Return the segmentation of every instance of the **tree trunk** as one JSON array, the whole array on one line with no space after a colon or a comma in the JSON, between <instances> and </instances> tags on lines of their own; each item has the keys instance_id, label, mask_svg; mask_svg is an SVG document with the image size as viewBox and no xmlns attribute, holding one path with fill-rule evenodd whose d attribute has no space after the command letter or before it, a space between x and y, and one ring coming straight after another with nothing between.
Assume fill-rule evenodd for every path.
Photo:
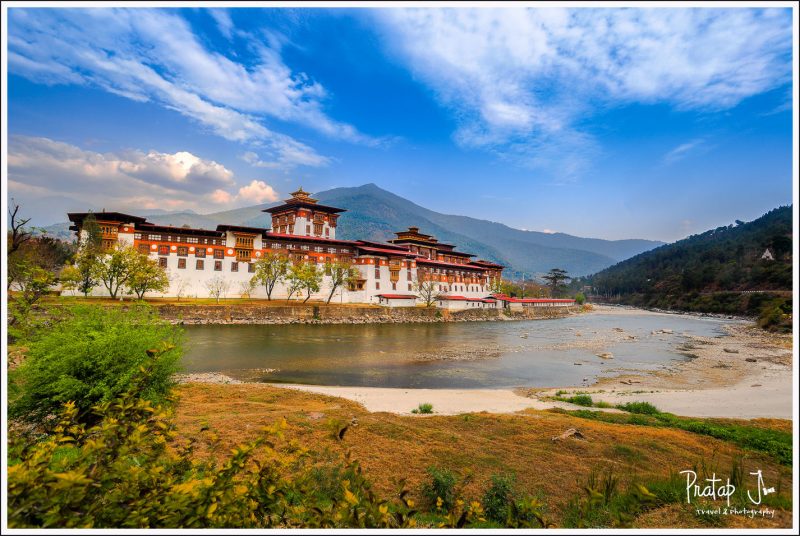
<instances>
[{"instance_id":1,"label":"tree trunk","mask_svg":"<svg viewBox=\"0 0 800 536\"><path fill-rule=\"evenodd\" d=\"M330 302L331 301L336 289L337 289L338 285L334 285L330 293L326 303L329 304Z\"/></svg>"}]
</instances>

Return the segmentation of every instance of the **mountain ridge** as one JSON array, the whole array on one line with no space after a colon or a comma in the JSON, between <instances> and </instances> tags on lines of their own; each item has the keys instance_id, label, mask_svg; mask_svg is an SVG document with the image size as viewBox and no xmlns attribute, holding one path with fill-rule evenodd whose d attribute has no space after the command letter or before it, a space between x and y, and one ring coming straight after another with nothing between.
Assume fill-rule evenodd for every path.
<instances>
[{"instance_id":1,"label":"mountain ridge","mask_svg":"<svg viewBox=\"0 0 800 536\"><path fill-rule=\"evenodd\" d=\"M516 229L503 224L460 215L442 214L422 206L370 183L361 186L335 188L313 194L321 203L347 209L340 216L337 237L343 239L359 239L383 241L393 238L395 232L414 226L442 241L454 244L459 250L505 265L513 272L525 272L528 277L545 272L554 267L561 267L576 276L597 272L620 261L663 244L662 242L639 239L613 240L579 237L562 233L546 233ZM222 223L267 228L271 227L271 216L262 210L282 203L275 202L204 214L188 211L142 215L152 222L167 225L213 228ZM67 224L59 224L46 229L53 234L63 233Z\"/></svg>"}]
</instances>

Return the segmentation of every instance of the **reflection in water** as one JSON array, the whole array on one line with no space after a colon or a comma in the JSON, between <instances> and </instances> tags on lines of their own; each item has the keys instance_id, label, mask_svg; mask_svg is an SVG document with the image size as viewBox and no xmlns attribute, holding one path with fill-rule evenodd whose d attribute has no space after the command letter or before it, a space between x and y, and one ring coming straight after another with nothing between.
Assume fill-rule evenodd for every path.
<instances>
[{"instance_id":1,"label":"reflection in water","mask_svg":"<svg viewBox=\"0 0 800 536\"><path fill-rule=\"evenodd\" d=\"M589 314L560 319L516 322L487 322L415 324L326 325L207 325L186 327L188 343L183 363L187 372L223 372L236 378L263 381L334 385L421 388L468 388L578 385L597 376L632 369L655 369L682 357L676 349L685 335L722 336L721 326L728 321L643 313L639 314ZM612 352L614 360L603 360L596 355L602 352ZM662 329L672 330L674 334L652 333Z\"/></svg>"}]
</instances>

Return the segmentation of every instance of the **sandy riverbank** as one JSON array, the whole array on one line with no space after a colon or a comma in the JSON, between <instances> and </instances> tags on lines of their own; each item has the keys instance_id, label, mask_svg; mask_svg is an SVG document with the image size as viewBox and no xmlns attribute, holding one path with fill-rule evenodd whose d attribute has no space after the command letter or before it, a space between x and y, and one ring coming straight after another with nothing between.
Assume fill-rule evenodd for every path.
<instances>
[{"instance_id":1,"label":"sandy riverbank","mask_svg":"<svg viewBox=\"0 0 800 536\"><path fill-rule=\"evenodd\" d=\"M663 411L688 416L734 418L792 418L792 336L771 334L749 325L740 323L726 326L727 337L691 337L680 347L689 360L676 362L657 371L628 371L622 376L604 378L589 386L561 386L545 389L418 389L272 384L278 387L300 390L348 399L362 404L368 411L408 414L421 403L432 403L435 414L446 415L473 412L512 413L526 409L578 408L572 405L548 399L559 391L590 393L595 401L604 401L614 404L632 401L648 401ZM591 314L616 315L642 314L663 315L668 314L598 306ZM597 335L596 341L624 339L627 335L619 327L610 333ZM213 378L189 380L201 382L229 383L227 378L215 373ZM657 336L674 337L679 335L665 332ZM588 339L579 344L594 345Z\"/></svg>"}]
</instances>

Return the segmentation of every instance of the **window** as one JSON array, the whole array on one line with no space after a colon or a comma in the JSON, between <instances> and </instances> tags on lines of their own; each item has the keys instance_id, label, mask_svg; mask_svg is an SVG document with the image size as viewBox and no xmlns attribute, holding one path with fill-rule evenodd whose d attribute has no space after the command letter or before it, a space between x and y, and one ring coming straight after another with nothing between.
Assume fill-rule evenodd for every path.
<instances>
[{"instance_id":1,"label":"window","mask_svg":"<svg viewBox=\"0 0 800 536\"><path fill-rule=\"evenodd\" d=\"M151 241L160 241L162 237L161 236L160 234L151 234L150 233L149 238Z\"/></svg>"},{"instance_id":2,"label":"window","mask_svg":"<svg viewBox=\"0 0 800 536\"><path fill-rule=\"evenodd\" d=\"M289 225L288 228L288 232L289 234L293 234L294 232L294 225Z\"/></svg>"},{"instance_id":3,"label":"window","mask_svg":"<svg viewBox=\"0 0 800 536\"><path fill-rule=\"evenodd\" d=\"M141 240L142 238L142 234L140 233L134 233L134 239L137 240Z\"/></svg>"},{"instance_id":4,"label":"window","mask_svg":"<svg viewBox=\"0 0 800 536\"><path fill-rule=\"evenodd\" d=\"M300 249L304 251L308 251L309 250L309 246L307 245L302 245L301 244Z\"/></svg>"},{"instance_id":5,"label":"window","mask_svg":"<svg viewBox=\"0 0 800 536\"><path fill-rule=\"evenodd\" d=\"M165 257L160 257L159 260L159 266L162 268L166 268L167 266L167 258Z\"/></svg>"},{"instance_id":6,"label":"window","mask_svg":"<svg viewBox=\"0 0 800 536\"><path fill-rule=\"evenodd\" d=\"M306 225L306 235L310 235L311 233L311 227L310 225Z\"/></svg>"},{"instance_id":7,"label":"window","mask_svg":"<svg viewBox=\"0 0 800 536\"><path fill-rule=\"evenodd\" d=\"M328 253L335 254L336 252L336 248L331 247L329 248L328 249Z\"/></svg>"},{"instance_id":8,"label":"window","mask_svg":"<svg viewBox=\"0 0 800 536\"><path fill-rule=\"evenodd\" d=\"M316 224L315 222L314 227L314 234L317 235L321 235L323 232L323 224Z\"/></svg>"},{"instance_id":9,"label":"window","mask_svg":"<svg viewBox=\"0 0 800 536\"><path fill-rule=\"evenodd\" d=\"M375 285L375 287L376 289L380 289L380 282L376 282Z\"/></svg>"},{"instance_id":10,"label":"window","mask_svg":"<svg viewBox=\"0 0 800 536\"><path fill-rule=\"evenodd\" d=\"M195 244L199 243L199 239L196 237L187 237L186 240L187 243L190 243Z\"/></svg>"},{"instance_id":11,"label":"window","mask_svg":"<svg viewBox=\"0 0 800 536\"><path fill-rule=\"evenodd\" d=\"M322 253L324 249L322 246L315 246L314 249L314 251L318 253Z\"/></svg>"},{"instance_id":12,"label":"window","mask_svg":"<svg viewBox=\"0 0 800 536\"><path fill-rule=\"evenodd\" d=\"M341 250L340 248L340 253L345 254L349 254L349 250L346 248L342 248Z\"/></svg>"},{"instance_id":13,"label":"window","mask_svg":"<svg viewBox=\"0 0 800 536\"><path fill-rule=\"evenodd\" d=\"M280 244L276 243L272 243L272 249L280 249Z\"/></svg>"},{"instance_id":14,"label":"window","mask_svg":"<svg viewBox=\"0 0 800 536\"><path fill-rule=\"evenodd\" d=\"M392 283L392 290L397 290L397 285L396 283Z\"/></svg>"},{"instance_id":15,"label":"window","mask_svg":"<svg viewBox=\"0 0 800 536\"><path fill-rule=\"evenodd\" d=\"M327 238L330 234L329 229L327 226L325 229L325 235Z\"/></svg>"},{"instance_id":16,"label":"window","mask_svg":"<svg viewBox=\"0 0 800 536\"><path fill-rule=\"evenodd\" d=\"M251 273L255 273L255 264L253 263L248 263L248 272Z\"/></svg>"},{"instance_id":17,"label":"window","mask_svg":"<svg viewBox=\"0 0 800 536\"><path fill-rule=\"evenodd\" d=\"M169 253L169 246L165 245L160 245L158 248L158 254L161 255L168 255Z\"/></svg>"},{"instance_id":18,"label":"window","mask_svg":"<svg viewBox=\"0 0 800 536\"><path fill-rule=\"evenodd\" d=\"M236 248L253 248L254 244L254 237L248 237L236 236Z\"/></svg>"},{"instance_id":19,"label":"window","mask_svg":"<svg viewBox=\"0 0 800 536\"><path fill-rule=\"evenodd\" d=\"M406 269L407 279L407 281L412 281L412 276L411 271L410 269Z\"/></svg>"},{"instance_id":20,"label":"window","mask_svg":"<svg viewBox=\"0 0 800 536\"><path fill-rule=\"evenodd\" d=\"M231 272L238 272L238 262L235 261L231 263Z\"/></svg>"},{"instance_id":21,"label":"window","mask_svg":"<svg viewBox=\"0 0 800 536\"><path fill-rule=\"evenodd\" d=\"M195 257L200 258L205 258L206 256L206 249L204 248L196 248L195 253Z\"/></svg>"},{"instance_id":22,"label":"window","mask_svg":"<svg viewBox=\"0 0 800 536\"><path fill-rule=\"evenodd\" d=\"M140 254L147 255L149 254L149 246L146 244L139 244L138 246L138 250Z\"/></svg>"},{"instance_id":23,"label":"window","mask_svg":"<svg viewBox=\"0 0 800 536\"><path fill-rule=\"evenodd\" d=\"M186 260L185 258L181 258L179 259L178 260L178 269L185 269L186 267Z\"/></svg>"},{"instance_id":24,"label":"window","mask_svg":"<svg viewBox=\"0 0 800 536\"><path fill-rule=\"evenodd\" d=\"M214 258L217 259L223 259L224 257L224 250L220 249L215 249L214 252Z\"/></svg>"},{"instance_id":25,"label":"window","mask_svg":"<svg viewBox=\"0 0 800 536\"><path fill-rule=\"evenodd\" d=\"M188 254L188 247L184 246L179 246L177 249L177 255L182 257L186 257Z\"/></svg>"},{"instance_id":26,"label":"window","mask_svg":"<svg viewBox=\"0 0 800 536\"><path fill-rule=\"evenodd\" d=\"M380 279L380 269L381 268L377 267L375 269L375 277L376 279Z\"/></svg>"},{"instance_id":27,"label":"window","mask_svg":"<svg viewBox=\"0 0 800 536\"><path fill-rule=\"evenodd\" d=\"M217 271L221 271L222 269L222 261L217 260L217 261L214 262L214 270Z\"/></svg>"},{"instance_id":28,"label":"window","mask_svg":"<svg viewBox=\"0 0 800 536\"><path fill-rule=\"evenodd\" d=\"M196 260L196 270L204 270L204 260Z\"/></svg>"}]
</instances>

